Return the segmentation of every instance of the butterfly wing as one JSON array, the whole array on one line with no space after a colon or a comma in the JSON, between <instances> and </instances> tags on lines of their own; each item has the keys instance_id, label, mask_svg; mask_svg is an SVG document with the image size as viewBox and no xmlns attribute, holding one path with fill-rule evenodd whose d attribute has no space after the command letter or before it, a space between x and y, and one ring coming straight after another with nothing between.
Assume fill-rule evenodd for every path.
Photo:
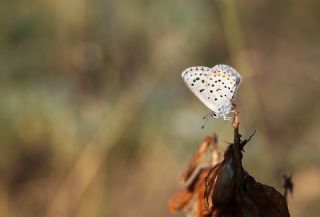
<instances>
[{"instance_id":1,"label":"butterfly wing","mask_svg":"<svg viewBox=\"0 0 320 217\"><path fill-rule=\"evenodd\" d=\"M241 81L241 76L236 70L231 67L227 65L220 64L215 66L211 68L201 66L193 67L188 68L182 72L182 77L190 90L209 108L213 111L219 116L223 116L227 114L231 111L232 105L232 101L239 86Z\"/></svg>"},{"instance_id":2,"label":"butterfly wing","mask_svg":"<svg viewBox=\"0 0 320 217\"><path fill-rule=\"evenodd\" d=\"M214 99L214 95L208 90L206 82L209 74L210 72L210 68L201 66L197 66L195 67L190 67L183 71L182 73L182 77L188 88L205 104L208 108L217 113L219 111L215 103Z\"/></svg>"},{"instance_id":3,"label":"butterfly wing","mask_svg":"<svg viewBox=\"0 0 320 217\"><path fill-rule=\"evenodd\" d=\"M241 80L241 76L236 70L231 67L227 65L221 65L217 65L212 68L208 74L206 83L208 92L214 95L215 104L219 111L218 114L222 116L227 114L231 111L232 105L232 101L239 86Z\"/></svg>"}]
</instances>

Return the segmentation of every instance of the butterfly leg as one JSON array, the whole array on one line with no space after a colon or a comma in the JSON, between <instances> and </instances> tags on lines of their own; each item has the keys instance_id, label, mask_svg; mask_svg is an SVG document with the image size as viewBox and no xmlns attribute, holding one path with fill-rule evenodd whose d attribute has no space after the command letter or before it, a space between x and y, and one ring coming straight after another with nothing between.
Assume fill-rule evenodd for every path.
<instances>
[{"instance_id":1,"label":"butterfly leg","mask_svg":"<svg viewBox=\"0 0 320 217\"><path fill-rule=\"evenodd\" d=\"M231 121L234 119L231 117L229 117L225 115L223 116L224 120Z\"/></svg>"}]
</instances>

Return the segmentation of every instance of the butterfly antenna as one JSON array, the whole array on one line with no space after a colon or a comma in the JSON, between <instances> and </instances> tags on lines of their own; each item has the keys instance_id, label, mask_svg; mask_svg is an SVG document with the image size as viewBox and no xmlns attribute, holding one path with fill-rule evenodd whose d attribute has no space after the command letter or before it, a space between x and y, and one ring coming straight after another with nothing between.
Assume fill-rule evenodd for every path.
<instances>
[{"instance_id":1,"label":"butterfly antenna","mask_svg":"<svg viewBox=\"0 0 320 217\"><path fill-rule=\"evenodd\" d=\"M204 122L202 126L202 130L203 130L207 122L208 121L211 114L211 112L209 113L203 117Z\"/></svg>"},{"instance_id":2,"label":"butterfly antenna","mask_svg":"<svg viewBox=\"0 0 320 217\"><path fill-rule=\"evenodd\" d=\"M211 113L210 111L209 113L205 115L202 119L204 120L208 118L208 117Z\"/></svg>"}]
</instances>

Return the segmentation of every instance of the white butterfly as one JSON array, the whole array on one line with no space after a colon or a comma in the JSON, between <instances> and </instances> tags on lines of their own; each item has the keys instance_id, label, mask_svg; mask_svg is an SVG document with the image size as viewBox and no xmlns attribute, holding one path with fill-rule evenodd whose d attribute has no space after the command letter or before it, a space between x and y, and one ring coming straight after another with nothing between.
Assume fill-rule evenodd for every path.
<instances>
[{"instance_id":1,"label":"white butterfly","mask_svg":"<svg viewBox=\"0 0 320 217\"><path fill-rule=\"evenodd\" d=\"M237 71L231 67L227 65L220 64L210 68L201 66L191 67L188 68L182 72L182 77L184 81L190 90L209 108L213 111L210 115L215 118L222 117L226 120L232 120L232 118L227 116L232 110L232 101L240 84L241 79L241 75Z\"/></svg>"}]
</instances>

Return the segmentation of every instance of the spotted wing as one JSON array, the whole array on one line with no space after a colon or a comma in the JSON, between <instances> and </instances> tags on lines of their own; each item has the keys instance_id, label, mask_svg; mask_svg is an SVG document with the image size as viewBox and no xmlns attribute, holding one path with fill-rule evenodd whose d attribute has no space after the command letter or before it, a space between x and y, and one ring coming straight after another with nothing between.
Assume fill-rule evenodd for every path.
<instances>
[{"instance_id":1,"label":"spotted wing","mask_svg":"<svg viewBox=\"0 0 320 217\"><path fill-rule=\"evenodd\" d=\"M218 112L218 109L216 105L214 99L213 101L214 96L213 94L209 92L206 82L209 74L210 72L210 68L201 66L195 66L197 67L192 67L188 68L182 72L182 77L187 86L204 104L214 112Z\"/></svg>"},{"instance_id":2,"label":"spotted wing","mask_svg":"<svg viewBox=\"0 0 320 217\"><path fill-rule=\"evenodd\" d=\"M215 104L219 111L219 115L224 115L230 112L232 105L232 101L239 86L241 80L241 76L236 70L231 67L227 65L221 65L217 65L213 67L210 71L206 81L207 88L208 92L213 94L214 96L213 100L215 101Z\"/></svg>"}]
</instances>

